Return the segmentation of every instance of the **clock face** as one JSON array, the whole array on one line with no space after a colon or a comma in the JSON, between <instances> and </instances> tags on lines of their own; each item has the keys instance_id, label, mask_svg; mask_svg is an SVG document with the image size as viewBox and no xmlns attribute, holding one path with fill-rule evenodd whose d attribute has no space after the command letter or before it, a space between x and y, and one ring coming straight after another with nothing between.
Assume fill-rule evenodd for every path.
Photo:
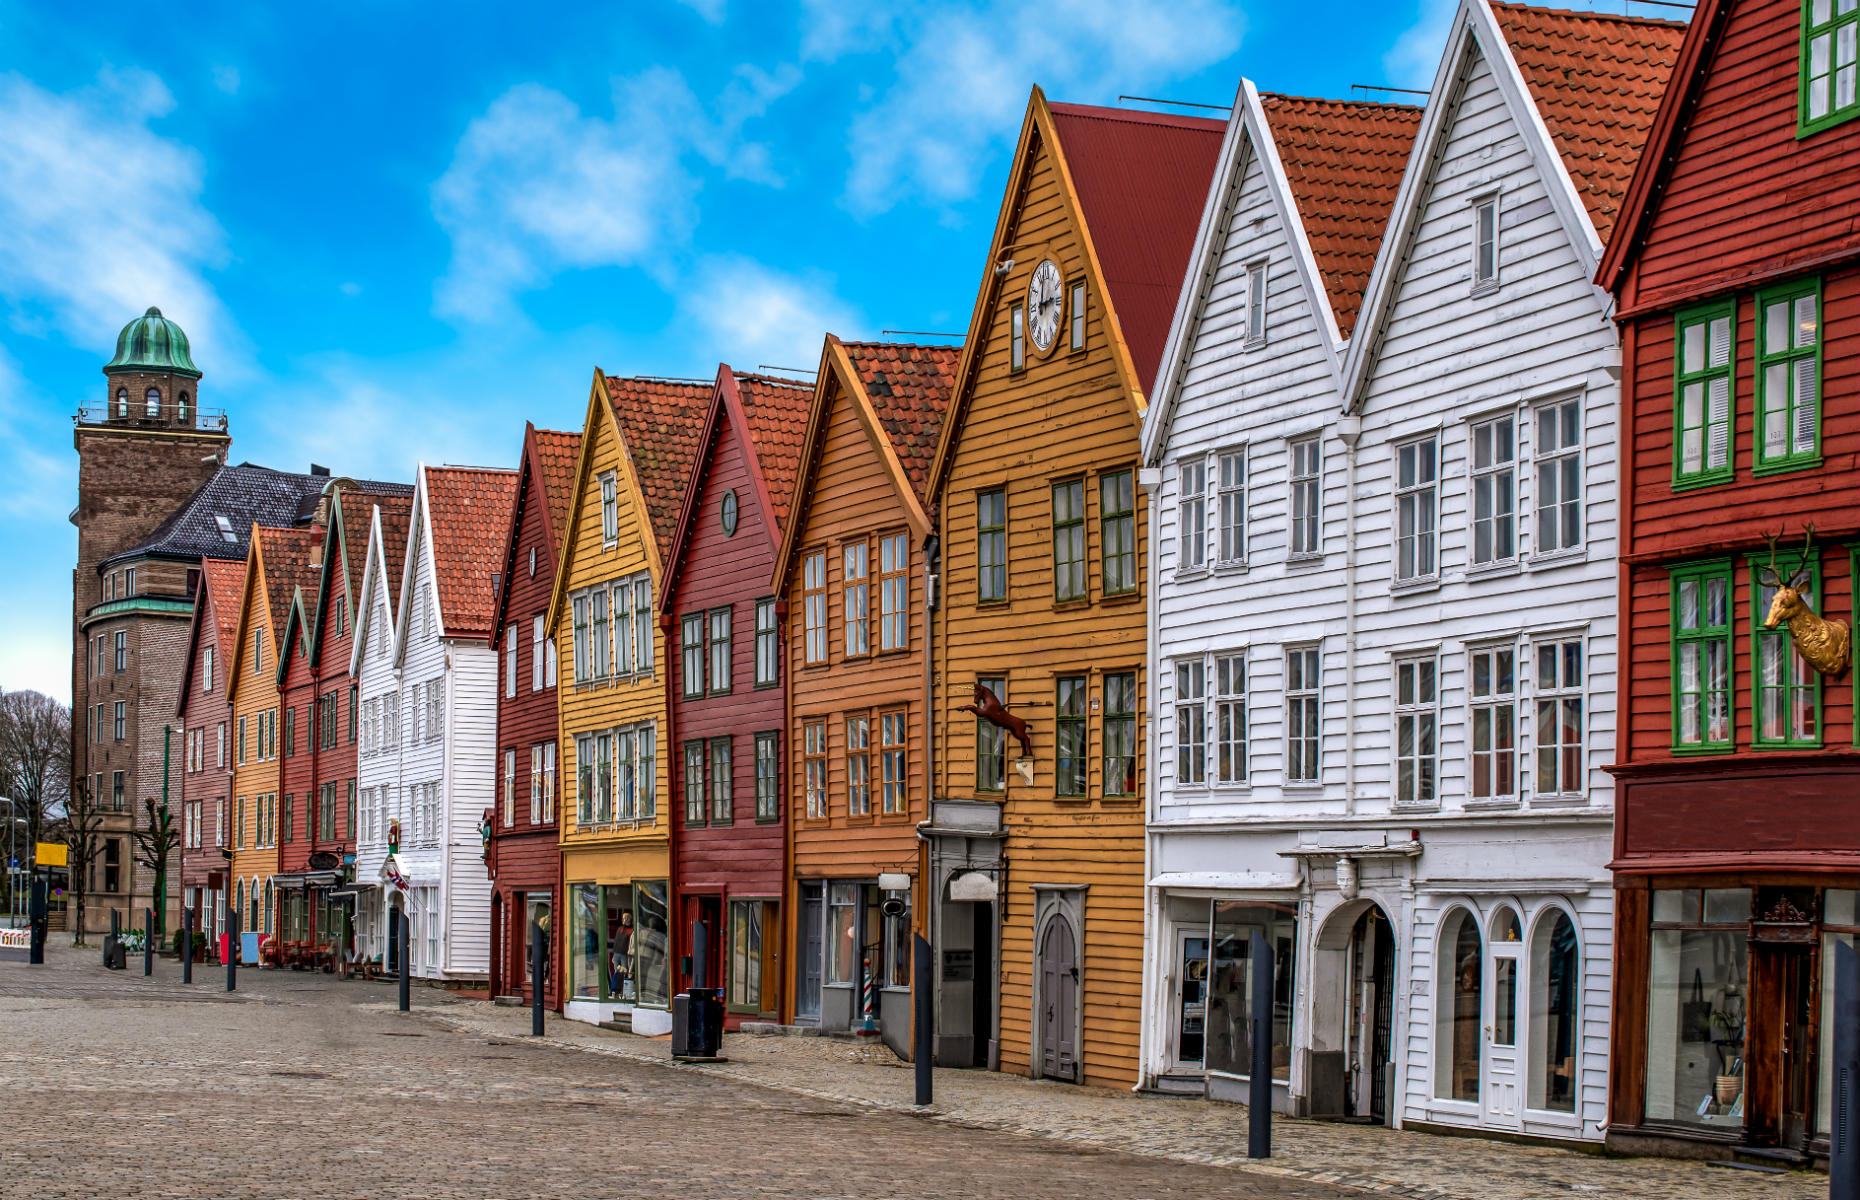
<instances>
[{"instance_id":1,"label":"clock face","mask_svg":"<svg viewBox=\"0 0 1860 1200\"><path fill-rule=\"evenodd\" d=\"M1036 348L1043 353L1053 345L1060 323L1063 301L1063 280L1056 264L1050 258L1039 262L1032 275L1028 295L1028 321L1029 333Z\"/></svg>"}]
</instances>

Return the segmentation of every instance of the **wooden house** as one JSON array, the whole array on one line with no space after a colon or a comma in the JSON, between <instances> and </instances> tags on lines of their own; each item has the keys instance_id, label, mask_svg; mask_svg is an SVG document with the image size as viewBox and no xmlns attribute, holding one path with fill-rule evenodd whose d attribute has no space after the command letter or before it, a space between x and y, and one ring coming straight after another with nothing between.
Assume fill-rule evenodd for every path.
<instances>
[{"instance_id":1,"label":"wooden house","mask_svg":"<svg viewBox=\"0 0 1860 1200\"><path fill-rule=\"evenodd\" d=\"M1860 159L1855 6L1804 0L1708 0L1698 6L1597 278L1613 295L1624 344L1619 618L1624 637L1615 759L1613 1064L1608 1143L1623 1148L1797 1163L1826 1158L1838 1123L1832 986L1835 945L1860 940L1860 761L1850 639L1830 623L1855 624L1860 485L1860 240L1852 216Z\"/></svg>"},{"instance_id":2,"label":"wooden house","mask_svg":"<svg viewBox=\"0 0 1860 1200\"><path fill-rule=\"evenodd\" d=\"M1325 783L1316 734L1326 720L1341 725L1343 709L1320 713L1305 669L1345 610L1344 457L1349 451L1339 429L1341 361L1421 117L1418 107L1263 94L1241 81L1144 432L1144 465L1158 475L1152 497L1155 724L1142 1067L1144 1085L1166 1091L1243 1100L1251 1071L1245 1030L1252 931L1266 935L1279 959L1272 1059L1276 1105L1303 1114L1382 1117L1386 1067L1347 1080L1325 1076L1343 1063L1324 1040L1313 1044L1310 1013L1296 1009L1308 953L1302 948L1298 860L1286 858L1302 821L1332 821L1339 807ZM1387 1062L1387 1040L1363 1046L1359 1061ZM1346 1084L1362 1084L1344 1103Z\"/></svg>"},{"instance_id":3,"label":"wooden house","mask_svg":"<svg viewBox=\"0 0 1860 1200\"><path fill-rule=\"evenodd\" d=\"M771 617L786 635L773 670L787 669L780 794L790 830L786 924L778 938L786 951L784 1020L838 1030L863 1027L869 993L877 1028L896 1050L909 1052L912 935L926 909L924 846L916 832L930 811L926 750L927 611L924 592L935 550L933 508L927 497L928 472L961 352L952 347L846 342L827 336L791 483L796 499L780 535L773 573ZM937 1024L945 1043L938 1061L970 1065L972 1038L965 1024L961 1055L950 1041L954 1010ZM886 917L882 906L887 898L905 902L903 912Z\"/></svg>"},{"instance_id":4,"label":"wooden house","mask_svg":"<svg viewBox=\"0 0 1860 1200\"><path fill-rule=\"evenodd\" d=\"M175 718L182 727L183 753L179 851L182 905L195 911L194 928L206 934L210 946L217 946L224 919L229 869L224 854L231 803L233 748L227 672L238 637L246 563L237 561L206 559L202 561Z\"/></svg>"},{"instance_id":5,"label":"wooden house","mask_svg":"<svg viewBox=\"0 0 1860 1200\"><path fill-rule=\"evenodd\" d=\"M974 1056L1009 1071L1124 1087L1136 1082L1144 891L1147 527L1138 469L1140 424L1218 154L1224 122L1151 113L1050 104L1036 87L1028 107L928 482L938 508L940 572L931 647L933 796L968 803L952 836L976 844L960 875L938 883L929 924L947 931L966 924L988 944L938 949L945 1015L958 1005L954 983L993 1026L993 1047Z\"/></svg>"},{"instance_id":6,"label":"wooden house","mask_svg":"<svg viewBox=\"0 0 1860 1200\"><path fill-rule=\"evenodd\" d=\"M490 977L492 995L534 1000L531 927L539 925L546 940L545 1005L560 1010L562 967L555 901L560 892L558 729L558 656L545 628L579 453L580 433L539 430L527 423L502 564L491 647L500 655L497 732L498 798L487 865L493 884L491 924Z\"/></svg>"},{"instance_id":7,"label":"wooden house","mask_svg":"<svg viewBox=\"0 0 1860 1200\"><path fill-rule=\"evenodd\" d=\"M568 675L560 683L561 844L564 912L555 917L565 936L564 1015L593 1022L620 1020L642 1034L669 1032L674 936L669 885L671 828L665 731L669 680L658 655L666 640L655 626L662 576L710 397L709 384L609 377L596 370L582 435L546 630Z\"/></svg>"},{"instance_id":8,"label":"wooden house","mask_svg":"<svg viewBox=\"0 0 1860 1200\"><path fill-rule=\"evenodd\" d=\"M722 989L728 1022L779 1017L781 992L781 910L785 860L782 776L784 697L778 602L770 581L790 505L812 389L795 381L736 372L722 364L710 397L658 596L658 619L666 634L668 716L666 746L673 801L673 907L681 969L674 972L674 992L693 986Z\"/></svg>"},{"instance_id":9,"label":"wooden house","mask_svg":"<svg viewBox=\"0 0 1860 1200\"><path fill-rule=\"evenodd\" d=\"M394 662L406 552L411 529L411 507L399 509L370 505L360 586L355 604L355 629L349 649L348 673L357 682L361 725L357 756L358 797L354 863L350 878L357 894L353 903L354 947L359 955L391 971L397 969L399 945L389 906L405 903L407 886L396 862L389 871L390 860L403 839L401 822L404 806L401 760L403 741L401 675Z\"/></svg>"}]
</instances>

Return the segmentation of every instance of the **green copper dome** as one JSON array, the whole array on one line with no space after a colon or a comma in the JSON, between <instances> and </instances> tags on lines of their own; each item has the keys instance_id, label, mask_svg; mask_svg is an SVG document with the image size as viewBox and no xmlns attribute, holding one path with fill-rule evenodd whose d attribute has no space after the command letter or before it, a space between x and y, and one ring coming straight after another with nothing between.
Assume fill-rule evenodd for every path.
<instances>
[{"instance_id":1,"label":"green copper dome","mask_svg":"<svg viewBox=\"0 0 1860 1200\"><path fill-rule=\"evenodd\" d=\"M114 358L103 368L104 374L135 371L178 374L197 379L203 374L192 362L187 336L177 324L163 317L158 307L150 307L145 314L126 325L119 335Z\"/></svg>"}]
</instances>

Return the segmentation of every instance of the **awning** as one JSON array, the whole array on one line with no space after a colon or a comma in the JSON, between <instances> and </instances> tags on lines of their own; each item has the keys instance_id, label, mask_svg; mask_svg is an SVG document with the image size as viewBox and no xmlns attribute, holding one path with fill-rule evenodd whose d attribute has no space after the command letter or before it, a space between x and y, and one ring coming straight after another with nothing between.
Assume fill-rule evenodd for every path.
<instances>
[{"instance_id":1,"label":"awning","mask_svg":"<svg viewBox=\"0 0 1860 1200\"><path fill-rule=\"evenodd\" d=\"M301 890L307 888L316 888L321 889L334 887L342 882L341 872L332 870L283 873L272 875L271 880L275 890Z\"/></svg>"},{"instance_id":2,"label":"awning","mask_svg":"<svg viewBox=\"0 0 1860 1200\"><path fill-rule=\"evenodd\" d=\"M359 896L379 890L379 885L371 882L356 881L333 888L328 894L333 897L346 896Z\"/></svg>"}]
</instances>

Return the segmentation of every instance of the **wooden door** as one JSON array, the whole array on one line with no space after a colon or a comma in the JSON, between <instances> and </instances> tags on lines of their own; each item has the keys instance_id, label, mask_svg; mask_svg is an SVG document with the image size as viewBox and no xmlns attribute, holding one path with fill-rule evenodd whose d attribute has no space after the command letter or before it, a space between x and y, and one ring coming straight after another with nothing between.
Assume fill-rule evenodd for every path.
<instances>
[{"instance_id":1,"label":"wooden door","mask_svg":"<svg viewBox=\"0 0 1860 1200\"><path fill-rule=\"evenodd\" d=\"M1078 976L1075 938L1069 922L1062 914L1051 919L1042 942L1040 960L1042 1013L1037 1014L1041 1030L1042 1076L1077 1082L1077 1022Z\"/></svg>"},{"instance_id":2,"label":"wooden door","mask_svg":"<svg viewBox=\"0 0 1860 1200\"><path fill-rule=\"evenodd\" d=\"M1814 975L1816 956L1812 945L1754 943L1750 952L1750 993L1745 1042L1746 1108L1745 1116L1749 1142L1756 1145L1801 1149L1809 1124L1816 1021Z\"/></svg>"},{"instance_id":3,"label":"wooden door","mask_svg":"<svg viewBox=\"0 0 1860 1200\"><path fill-rule=\"evenodd\" d=\"M796 1002L796 1018L818 1021L821 1010L821 998L824 970L824 930L825 916L823 886L816 883L803 885L801 910L799 914L800 938L802 945L801 979Z\"/></svg>"}]
</instances>

